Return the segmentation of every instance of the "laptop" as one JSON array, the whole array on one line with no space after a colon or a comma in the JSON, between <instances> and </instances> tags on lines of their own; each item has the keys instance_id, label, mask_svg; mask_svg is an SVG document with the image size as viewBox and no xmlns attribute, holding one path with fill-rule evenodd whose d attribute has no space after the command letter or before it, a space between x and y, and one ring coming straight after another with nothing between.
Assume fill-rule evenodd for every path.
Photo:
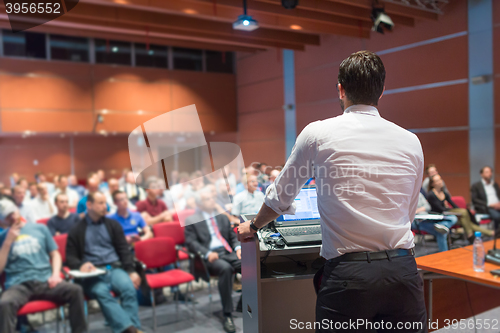
<instances>
[{"instance_id":1,"label":"laptop","mask_svg":"<svg viewBox=\"0 0 500 333\"><path fill-rule=\"evenodd\" d=\"M291 215L289 214L278 217L275 222L276 229L281 235L285 243L290 246L322 244L320 221L320 216L317 205L317 194L315 186L304 186L295 199L296 209L295 215Z\"/></svg>"}]
</instances>

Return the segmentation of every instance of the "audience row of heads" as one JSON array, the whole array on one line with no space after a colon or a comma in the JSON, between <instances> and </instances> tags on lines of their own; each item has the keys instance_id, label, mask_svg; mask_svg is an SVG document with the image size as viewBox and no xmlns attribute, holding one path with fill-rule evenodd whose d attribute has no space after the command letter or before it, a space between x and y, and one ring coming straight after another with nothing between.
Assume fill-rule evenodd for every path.
<instances>
[{"instance_id":1,"label":"audience row of heads","mask_svg":"<svg viewBox=\"0 0 500 333\"><path fill-rule=\"evenodd\" d=\"M427 187L425 190L428 192L435 188L438 190L442 189L444 185L442 178L439 173L435 164L430 164L426 167L425 172L429 179L429 182ZM492 180L493 176L493 167L486 165L481 168L479 172L483 180L488 183Z\"/></svg>"}]
</instances>

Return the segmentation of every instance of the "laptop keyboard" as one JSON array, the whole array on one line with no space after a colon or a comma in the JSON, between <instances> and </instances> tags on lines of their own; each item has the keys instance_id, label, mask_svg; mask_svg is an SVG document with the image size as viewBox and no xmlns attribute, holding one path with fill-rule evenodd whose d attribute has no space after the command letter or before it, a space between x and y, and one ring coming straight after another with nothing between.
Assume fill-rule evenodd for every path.
<instances>
[{"instance_id":1,"label":"laptop keyboard","mask_svg":"<svg viewBox=\"0 0 500 333\"><path fill-rule=\"evenodd\" d=\"M321 234L321 227L319 226L306 226L308 227L281 228L278 230L282 236L293 236L310 235Z\"/></svg>"}]
</instances>

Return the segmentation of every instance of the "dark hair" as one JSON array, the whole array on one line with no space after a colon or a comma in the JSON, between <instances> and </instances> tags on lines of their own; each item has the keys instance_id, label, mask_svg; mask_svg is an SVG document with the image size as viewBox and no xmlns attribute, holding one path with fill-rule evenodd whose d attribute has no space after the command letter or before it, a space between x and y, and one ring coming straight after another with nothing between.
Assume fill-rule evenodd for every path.
<instances>
[{"instance_id":1,"label":"dark hair","mask_svg":"<svg viewBox=\"0 0 500 333\"><path fill-rule=\"evenodd\" d=\"M125 192L121 190L117 190L113 192L112 195L113 202L115 202L115 197L118 195L123 193L124 195L125 193Z\"/></svg>"},{"instance_id":2,"label":"dark hair","mask_svg":"<svg viewBox=\"0 0 500 333\"><path fill-rule=\"evenodd\" d=\"M433 167L436 168L435 164L428 164L425 170L426 174L428 174L428 170Z\"/></svg>"},{"instance_id":3,"label":"dark hair","mask_svg":"<svg viewBox=\"0 0 500 333\"><path fill-rule=\"evenodd\" d=\"M383 63L379 56L372 52L368 51L359 51L352 54L347 58L343 60L339 68L338 81L344 89L347 97L353 104L358 104L377 105L379 99L383 92L386 72Z\"/></svg>"},{"instance_id":4,"label":"dark hair","mask_svg":"<svg viewBox=\"0 0 500 333\"><path fill-rule=\"evenodd\" d=\"M436 174L431 177L429 177L429 181L428 188L427 192L430 192L434 187L434 178L437 176L441 176L438 174Z\"/></svg>"},{"instance_id":5,"label":"dark hair","mask_svg":"<svg viewBox=\"0 0 500 333\"><path fill-rule=\"evenodd\" d=\"M87 196L87 202L94 203L95 199L95 195L99 193L100 194L104 194L100 191L95 191L97 192L91 193L89 192Z\"/></svg>"},{"instance_id":6,"label":"dark hair","mask_svg":"<svg viewBox=\"0 0 500 333\"><path fill-rule=\"evenodd\" d=\"M57 203L59 196L63 195L66 196L68 195L65 193L60 192L60 193L57 194L54 199L54 203L57 204Z\"/></svg>"},{"instance_id":7,"label":"dark hair","mask_svg":"<svg viewBox=\"0 0 500 333\"><path fill-rule=\"evenodd\" d=\"M482 174L485 168L488 168L493 172L492 166L491 168L489 165L485 165L487 166L483 166L480 171L480 174Z\"/></svg>"}]
</instances>

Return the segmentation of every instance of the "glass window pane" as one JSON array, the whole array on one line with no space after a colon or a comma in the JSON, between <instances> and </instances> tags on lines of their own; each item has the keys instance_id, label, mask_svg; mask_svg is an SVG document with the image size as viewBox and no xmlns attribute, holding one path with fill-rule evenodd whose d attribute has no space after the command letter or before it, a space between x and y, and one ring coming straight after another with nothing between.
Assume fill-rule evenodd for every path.
<instances>
[{"instance_id":1,"label":"glass window pane","mask_svg":"<svg viewBox=\"0 0 500 333\"><path fill-rule=\"evenodd\" d=\"M136 43L135 48L136 66L153 67L164 68L168 68L168 46L163 46L150 44L148 51L146 44Z\"/></svg>"},{"instance_id":2,"label":"glass window pane","mask_svg":"<svg viewBox=\"0 0 500 333\"><path fill-rule=\"evenodd\" d=\"M73 37L58 35L50 35L51 58L55 60L66 60L78 62L89 62L89 43L87 38Z\"/></svg>"},{"instance_id":3,"label":"glass window pane","mask_svg":"<svg viewBox=\"0 0 500 333\"><path fill-rule=\"evenodd\" d=\"M95 39L95 47L96 63L118 64L125 65L131 65L131 44L127 42L115 41L109 40L108 42L103 39Z\"/></svg>"},{"instance_id":4,"label":"glass window pane","mask_svg":"<svg viewBox=\"0 0 500 333\"><path fill-rule=\"evenodd\" d=\"M233 71L233 59L234 53L230 52L226 52L210 51L206 50L206 61L207 71L211 72L215 72L232 73Z\"/></svg>"},{"instance_id":5,"label":"glass window pane","mask_svg":"<svg viewBox=\"0 0 500 333\"><path fill-rule=\"evenodd\" d=\"M4 56L15 56L46 59L46 55L45 34L34 33L26 32L22 32L14 33L7 30L3 30L3 38Z\"/></svg>"},{"instance_id":6,"label":"glass window pane","mask_svg":"<svg viewBox=\"0 0 500 333\"><path fill-rule=\"evenodd\" d=\"M173 48L173 55L174 69L193 70L198 71L202 71L202 52L201 50L182 48Z\"/></svg>"}]
</instances>

